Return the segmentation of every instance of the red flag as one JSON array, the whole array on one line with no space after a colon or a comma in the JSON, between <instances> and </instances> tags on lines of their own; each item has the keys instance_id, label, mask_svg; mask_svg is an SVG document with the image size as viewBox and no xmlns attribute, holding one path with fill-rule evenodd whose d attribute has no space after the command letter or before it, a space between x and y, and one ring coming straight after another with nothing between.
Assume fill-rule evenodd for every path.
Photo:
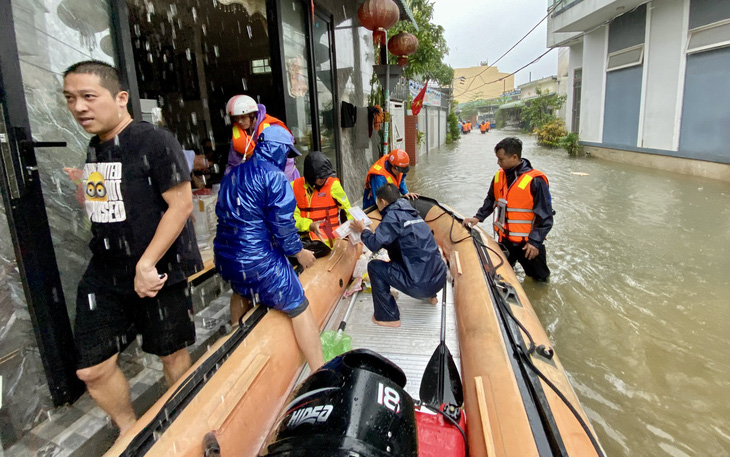
<instances>
[{"instance_id":1,"label":"red flag","mask_svg":"<svg viewBox=\"0 0 730 457\"><path fill-rule=\"evenodd\" d=\"M413 115L418 115L423 105L423 100L425 96L428 82L427 80L424 86L415 98L412 103L411 109Z\"/></svg>"}]
</instances>

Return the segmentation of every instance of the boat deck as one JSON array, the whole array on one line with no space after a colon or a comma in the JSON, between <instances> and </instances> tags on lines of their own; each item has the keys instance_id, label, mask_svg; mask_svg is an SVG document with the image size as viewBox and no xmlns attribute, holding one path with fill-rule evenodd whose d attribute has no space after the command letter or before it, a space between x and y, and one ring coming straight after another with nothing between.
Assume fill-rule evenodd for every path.
<instances>
[{"instance_id":1,"label":"boat deck","mask_svg":"<svg viewBox=\"0 0 730 457\"><path fill-rule=\"evenodd\" d=\"M440 342L441 306L442 293L438 293L439 305L433 305L423 300L415 299L400 292L397 301L401 315L401 327L393 328L376 325L371 320L373 312L372 296L370 292L359 292L348 320L345 332L351 336L353 349L366 348L374 351L389 359L401 368L407 376L407 384L405 389L414 399L418 399L422 374L427 364ZM460 370L459 349L456 327L452 284L447 284L446 311L446 344L454 358L456 365ZM352 297L348 297L340 300L326 325L325 330L337 330ZM309 374L306 368L301 380Z\"/></svg>"}]
</instances>

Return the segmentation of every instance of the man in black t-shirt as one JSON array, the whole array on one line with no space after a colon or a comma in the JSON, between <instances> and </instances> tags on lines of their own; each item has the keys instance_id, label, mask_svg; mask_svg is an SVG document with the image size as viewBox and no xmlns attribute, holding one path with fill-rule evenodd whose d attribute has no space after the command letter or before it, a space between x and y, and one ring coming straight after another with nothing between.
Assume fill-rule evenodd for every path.
<instances>
[{"instance_id":1,"label":"man in black t-shirt","mask_svg":"<svg viewBox=\"0 0 730 457\"><path fill-rule=\"evenodd\" d=\"M131 404L128 382L117 364L118 353L137 337L144 351L160 356L168 384L174 383L192 364L186 347L195 341L191 299L187 287L187 277L203 267L191 222L192 200L189 171L180 145L168 130L145 123L134 123L126 108L129 94L121 89L117 70L103 62L87 61L70 66L64 74L64 93L69 111L86 131L93 134L82 176L85 209L92 225L91 261L78 286L75 340L79 378L84 381L91 396L119 427L121 436L135 424L136 417Z\"/></svg>"}]
</instances>

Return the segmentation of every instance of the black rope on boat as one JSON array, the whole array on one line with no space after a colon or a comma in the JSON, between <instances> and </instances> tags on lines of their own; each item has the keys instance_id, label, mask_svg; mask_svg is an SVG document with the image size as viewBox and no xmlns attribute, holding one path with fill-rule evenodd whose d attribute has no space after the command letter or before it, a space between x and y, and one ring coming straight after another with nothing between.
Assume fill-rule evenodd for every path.
<instances>
[{"instance_id":1,"label":"black rope on boat","mask_svg":"<svg viewBox=\"0 0 730 457\"><path fill-rule=\"evenodd\" d=\"M498 305L525 334L530 342L526 353L521 346L517 345L516 349L524 363L530 369L551 388L551 389L561 400L572 413L589 439L596 452L599 457L606 457L602 449L595 436L577 410L570 401L560 390L533 362L530 357L535 351L535 343L530 333L513 313L511 309L500 294L496 291ZM495 288L498 277L496 271L497 267L492 266L490 270L486 272L491 280L491 284ZM493 249L483 243L475 238L476 243L489 250L496 253ZM490 264L491 260L489 256L485 256Z\"/></svg>"},{"instance_id":2,"label":"black rope on boat","mask_svg":"<svg viewBox=\"0 0 730 457\"><path fill-rule=\"evenodd\" d=\"M564 403L573 414L583 429L586 435L587 435L599 457L606 457L602 449L596 438L589 428L587 424L580 415L577 410L553 382L548 379L546 375L543 374L525 354L521 354L525 359L527 366L533 370L553 391Z\"/></svg>"}]
</instances>

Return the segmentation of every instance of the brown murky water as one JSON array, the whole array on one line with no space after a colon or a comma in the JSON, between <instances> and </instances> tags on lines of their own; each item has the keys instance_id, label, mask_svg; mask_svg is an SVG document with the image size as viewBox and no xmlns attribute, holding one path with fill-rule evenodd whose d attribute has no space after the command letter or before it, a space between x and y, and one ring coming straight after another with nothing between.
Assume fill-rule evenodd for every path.
<instances>
[{"instance_id":1,"label":"brown murky water","mask_svg":"<svg viewBox=\"0 0 730 457\"><path fill-rule=\"evenodd\" d=\"M552 275L547 285L525 279L524 287L551 338L608 456L730 456L730 352L726 341L730 333L730 229L730 184L590 158L570 158L565 151L540 148L531 136L518 134L526 146L522 154L549 177L556 221L546 243ZM492 131L484 135L476 131L457 142L422 156L408 178L409 189L438 199L465 215L472 216L481 204L497 167L492 147L502 138L515 132ZM525 278L517 265L518 277Z\"/></svg>"}]
</instances>

